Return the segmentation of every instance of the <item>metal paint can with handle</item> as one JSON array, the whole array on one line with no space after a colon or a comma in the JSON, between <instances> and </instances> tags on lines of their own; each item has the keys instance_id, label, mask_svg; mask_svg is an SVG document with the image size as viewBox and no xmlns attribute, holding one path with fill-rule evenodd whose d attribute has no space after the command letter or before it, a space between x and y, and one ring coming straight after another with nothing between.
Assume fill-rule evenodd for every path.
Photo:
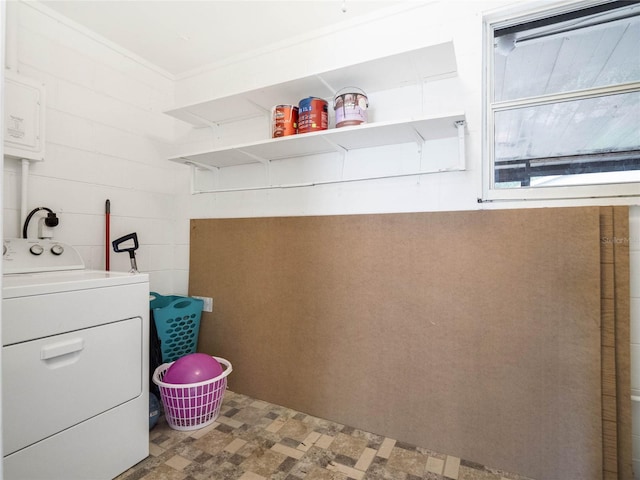
<instances>
[{"instance_id":1,"label":"metal paint can with handle","mask_svg":"<svg viewBox=\"0 0 640 480\"><path fill-rule=\"evenodd\" d=\"M347 87L338 91L334 98L334 108L337 128L353 125L359 125L367 122L368 99L364 91L356 87Z\"/></svg>"},{"instance_id":2,"label":"metal paint can with handle","mask_svg":"<svg viewBox=\"0 0 640 480\"><path fill-rule=\"evenodd\" d=\"M325 130L328 128L328 102L318 97L309 97L299 101L299 116L298 133L305 133L314 131Z\"/></svg>"}]
</instances>

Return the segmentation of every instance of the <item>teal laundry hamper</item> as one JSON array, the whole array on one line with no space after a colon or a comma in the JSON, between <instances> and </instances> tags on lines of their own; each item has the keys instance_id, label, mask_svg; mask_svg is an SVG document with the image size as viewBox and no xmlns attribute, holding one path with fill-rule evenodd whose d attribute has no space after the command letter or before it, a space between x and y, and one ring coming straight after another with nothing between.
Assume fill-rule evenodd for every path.
<instances>
[{"instance_id":1,"label":"teal laundry hamper","mask_svg":"<svg viewBox=\"0 0 640 480\"><path fill-rule=\"evenodd\" d=\"M172 362L188 354L196 353L201 316L203 308L203 299L181 296L164 296L155 292L151 292L150 308L160 342L162 361L166 363Z\"/></svg>"}]
</instances>

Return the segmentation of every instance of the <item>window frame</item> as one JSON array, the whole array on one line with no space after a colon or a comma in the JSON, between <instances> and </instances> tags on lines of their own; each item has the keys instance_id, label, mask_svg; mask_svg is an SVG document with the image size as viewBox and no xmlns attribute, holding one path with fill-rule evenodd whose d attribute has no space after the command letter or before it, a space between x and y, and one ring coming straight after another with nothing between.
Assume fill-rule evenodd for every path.
<instances>
[{"instance_id":1,"label":"window frame","mask_svg":"<svg viewBox=\"0 0 640 480\"><path fill-rule=\"evenodd\" d=\"M636 92L640 90L640 82L611 85L523 99L494 102L494 32L499 29L565 14L578 10L611 3L611 0L572 0L542 5L519 5L483 15L483 106L483 115L482 196L481 201L510 200L542 200L620 197L633 199L632 203L637 203L637 197L640 197L640 182L608 183L584 185L507 188L495 188L494 183L495 174L494 113L518 106L532 106L550 104L579 99L592 98L609 94L618 94L628 92Z\"/></svg>"}]
</instances>

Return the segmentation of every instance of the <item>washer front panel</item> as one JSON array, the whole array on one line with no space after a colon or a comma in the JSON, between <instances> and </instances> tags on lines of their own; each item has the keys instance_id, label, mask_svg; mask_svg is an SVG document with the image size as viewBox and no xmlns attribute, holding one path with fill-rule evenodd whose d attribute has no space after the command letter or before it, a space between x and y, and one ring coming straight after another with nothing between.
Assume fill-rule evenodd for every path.
<instances>
[{"instance_id":1,"label":"washer front panel","mask_svg":"<svg viewBox=\"0 0 640 480\"><path fill-rule=\"evenodd\" d=\"M4 455L10 454L76 424L135 398L143 393L141 375L143 318L136 318L22 343L3 348L2 376L3 380L3 406L10 409L3 417L3 437Z\"/></svg>"}]
</instances>

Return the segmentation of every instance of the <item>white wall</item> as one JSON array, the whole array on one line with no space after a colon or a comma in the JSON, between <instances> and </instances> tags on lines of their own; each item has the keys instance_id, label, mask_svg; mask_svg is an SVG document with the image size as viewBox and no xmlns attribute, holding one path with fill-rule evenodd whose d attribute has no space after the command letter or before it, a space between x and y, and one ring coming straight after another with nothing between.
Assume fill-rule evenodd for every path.
<instances>
[{"instance_id":1,"label":"white wall","mask_svg":"<svg viewBox=\"0 0 640 480\"><path fill-rule=\"evenodd\" d=\"M454 39L459 73L458 78L434 80L426 83L423 90L409 87L391 92L396 103L390 107L386 98L378 100L382 93L369 93L370 120L377 121L397 119L415 114L436 115L462 110L466 112L469 149L468 171L389 180L291 189L195 196L189 205L192 217L346 214L384 212L475 209L480 191L480 170L479 165L481 118L482 57L479 50L482 28L481 17L475 7L454 8L436 3L411 9L339 31L331 31L276 51L225 65L217 69L182 79L176 83L176 100L190 104L202 99L213 90L218 94L256 88L265 83L330 70L344 65ZM414 144L348 154L344 166L345 175L372 175L401 173L420 161ZM271 179L275 184L333 179L344 168L336 154L272 162ZM224 124L223 135L215 139L205 137L201 131L181 139L183 151L240 141L240 133L252 140L267 130L264 126L244 122L237 125ZM235 168L238 174L251 179L264 176L264 168L258 165ZM219 187L242 185L242 179L225 170L220 176ZM429 151L451 150L450 146L435 141L426 146ZM426 163L438 161L438 155L427 155L422 167L429 168ZM236 78L231 86L222 84L222 79ZM379 110L385 100L385 111ZM453 138L453 148L458 148Z\"/></svg>"},{"instance_id":2,"label":"white wall","mask_svg":"<svg viewBox=\"0 0 640 480\"><path fill-rule=\"evenodd\" d=\"M6 21L6 5L4 1L0 5L0 31L5 33ZM3 69L0 73L0 112L4 112L4 72ZM0 57L4 64L4 48L5 46L4 35L0 35ZM4 131L4 113L0 119L0 131ZM2 410L2 382L0 382L0 413ZM3 158L4 152L4 141L0 145L0 159ZM3 452L3 442L2 435L0 435L0 453ZM3 479L3 465L0 465L0 479ZM3 226L0 222L0 235L3 239ZM0 195L0 211L2 211L3 199ZM3 182L4 173L0 171L0 182ZM2 432L2 415L0 415L0 432ZM1 329L0 327L0 345L3 345ZM0 373L2 370L2 357L0 354ZM2 312L0 307L0 325L2 325ZM3 280L0 274L0 287L1 289Z\"/></svg>"},{"instance_id":3,"label":"white wall","mask_svg":"<svg viewBox=\"0 0 640 480\"><path fill-rule=\"evenodd\" d=\"M168 146L173 139L176 121L161 112L173 103L173 80L142 61L34 3L9 2L8 7L17 9L18 35L17 45L7 45L18 57L13 71L46 84L46 160L30 166L27 212L44 205L57 212L61 223L55 230L55 238L78 247L88 268L104 269L105 259L105 200L111 200L111 240L134 231L138 233L141 246L137 253L139 270L150 273L151 289L164 293L187 293L188 229L178 198L187 195L188 173L185 168L166 162ZM21 237L20 212L20 166L18 160L5 160L3 192L3 222L5 238ZM129 267L128 255L111 252L111 269L128 271ZM29 236L37 236L37 214L29 225Z\"/></svg>"},{"instance_id":4,"label":"white wall","mask_svg":"<svg viewBox=\"0 0 640 480\"><path fill-rule=\"evenodd\" d=\"M454 1L414 4L407 10L336 31L331 30L280 49L241 58L211 70L199 71L176 82L176 104L191 104L217 96L230 95L265 85L332 69L386 55L453 40L458 68L457 78L431 79L422 85L391 91L397 103L390 108L386 92L370 94L370 111L375 121L400 119L413 114L437 115L460 110L466 113L467 171L443 173L379 181L299 188L197 195L190 199L189 210L191 218L221 217L346 214L409 211L464 210L484 208L508 208L611 204L628 204L626 199L507 202L477 203L482 191L482 103L483 99L482 30L482 14L498 7L513 6L513 2ZM325 155L272 162L269 175L272 184L304 182L336 178L343 168L346 176L354 172L359 176L404 173L418 158L414 144L349 153L343 166L339 155ZM174 154L268 138L267 123L253 120L222 125L214 131L207 129L186 129L179 134ZM207 173L201 174L200 188L212 187L227 188L259 184L266 176L265 169L261 164L223 169L207 183ZM422 166L447 160L452 151L447 142L427 142ZM517 2L518 7L526 6L526 2ZM560 2L549 2L545 8Z\"/></svg>"},{"instance_id":5,"label":"white wall","mask_svg":"<svg viewBox=\"0 0 640 480\"><path fill-rule=\"evenodd\" d=\"M141 270L150 273L152 289L164 293L188 293L188 218L346 214L388 212L537 207L595 204L626 204L627 200L476 203L481 191L482 119L482 11L508 2L458 2L427 4L342 31L334 31L273 51L267 50L209 70L180 78L177 82L141 60L35 4L8 2L20 6L17 55L19 73L46 83L47 160L31 166L28 210L45 205L59 213L61 225L55 230L57 239L78 246L89 268L104 268L104 202L111 199L112 238L137 230L141 243L137 261ZM194 129L161 113L174 105L174 85L177 105L206 99L211 93L255 88L261 82L277 82L316 70L320 71L347 63L419 47L453 37L458 65L458 78L426 82L422 102L398 105L398 113L406 107L436 114L457 107L467 113L467 171L418 177L293 189L188 196L188 168L165 161L178 150L235 142L244 137L258 134L261 126L242 124L223 126L220 133ZM367 151L347 158L344 169L361 174L394 173L416 161L415 150L404 145ZM635 206L631 215L633 387L640 394L640 207ZM332 156L278 162L272 167L276 183L308 180L310 176L328 177L343 168ZM4 237L19 237L20 166L10 159L4 165L3 200ZM251 166L226 171L220 186L265 173ZM437 143L426 146L434 162L451 151L450 146ZM128 270L127 255L112 254L112 270ZM640 411L635 416L636 458L640 458Z\"/></svg>"},{"instance_id":6,"label":"white wall","mask_svg":"<svg viewBox=\"0 0 640 480\"><path fill-rule=\"evenodd\" d=\"M179 80L176 85L176 98L185 104L200 101L226 88L228 93L257 88L268 72L268 81L281 81L287 74L293 77L306 75L310 68L320 71L336 68L348 60L357 61L416 48L453 37L458 67L458 78L424 83L424 98L419 107L425 114L460 108L467 114L467 171L405 178L312 187L195 195L189 201L189 213L193 218L347 214L416 211L630 204L630 238L620 240L629 242L631 249L632 343L632 388L637 396L640 392L640 199L603 199L478 203L477 198L481 196L482 146L482 12L497 6L499 2L457 2L423 6L342 32L334 32L273 52L232 63ZM274 162L271 179L274 184L334 178L342 164L333 156ZM388 173L400 173L407 163L415 162L415 149L400 146L372 150L347 158L344 170L355 169L359 175L378 174L381 168ZM179 138L179 147L186 151L244 141L264 133L261 127L246 123L226 126L213 134L204 131L186 132ZM248 184L264 177L263 168L242 166L227 170L215 178L215 186L222 188ZM640 402L634 404L634 453L636 478L640 478ZM450 151L431 144L433 162L441 160L439 151ZM233 84L218 83L229 78L237 79ZM268 66L277 66L275 74Z\"/></svg>"}]
</instances>

